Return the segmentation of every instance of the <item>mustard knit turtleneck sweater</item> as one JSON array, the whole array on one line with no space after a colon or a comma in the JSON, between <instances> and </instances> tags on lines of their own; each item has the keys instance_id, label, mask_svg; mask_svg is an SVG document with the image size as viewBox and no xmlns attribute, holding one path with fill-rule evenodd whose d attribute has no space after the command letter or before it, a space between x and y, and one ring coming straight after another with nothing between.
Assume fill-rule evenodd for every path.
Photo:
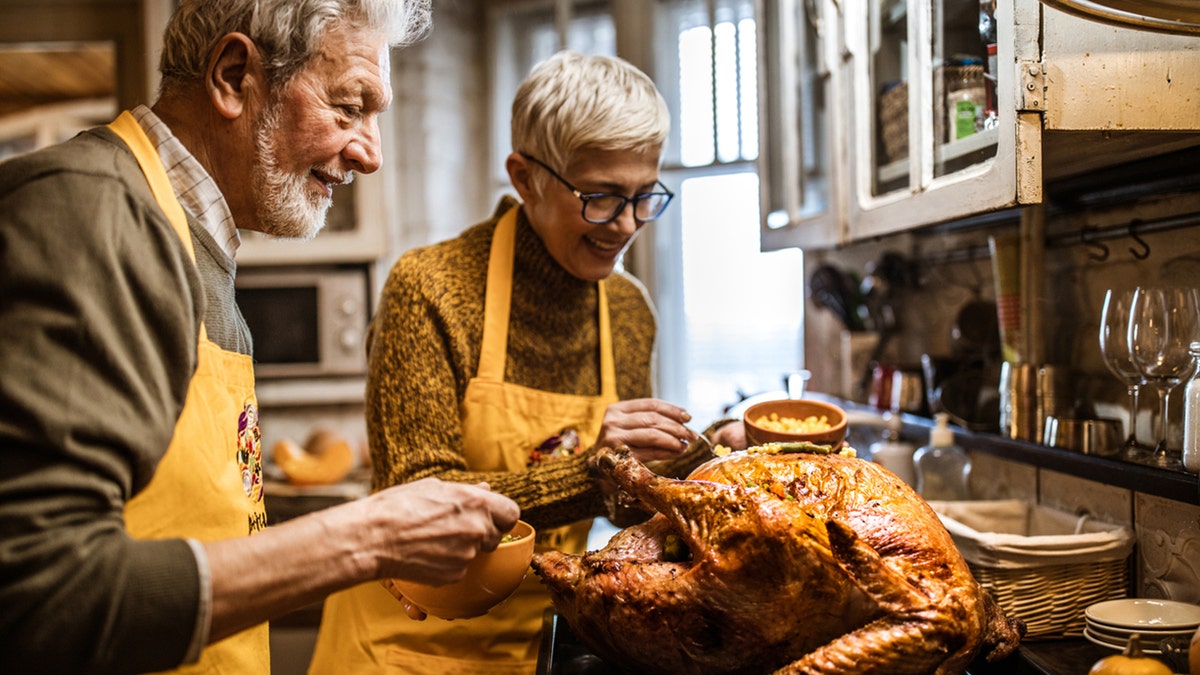
<instances>
[{"instance_id":1,"label":"mustard knit turtleneck sweater","mask_svg":"<svg viewBox=\"0 0 1200 675\"><path fill-rule=\"evenodd\" d=\"M489 220L467 230L456 238L405 253L390 272L368 340L367 420L376 489L429 476L460 482L487 482L492 489L513 498L522 508L522 518L538 528L549 528L605 514L603 496L585 466L589 453L539 464L519 472L485 473L468 471L464 457L459 412L468 382L476 374L482 338L485 283L491 242L497 221L515 201L506 197ZM576 279L555 262L522 213L518 219L505 381L541 390L578 395L599 394L597 284ZM615 272L607 281L618 394L622 400L652 396L652 359L657 321L642 286L630 276ZM546 439L529 439L531 450Z\"/></svg>"}]
</instances>

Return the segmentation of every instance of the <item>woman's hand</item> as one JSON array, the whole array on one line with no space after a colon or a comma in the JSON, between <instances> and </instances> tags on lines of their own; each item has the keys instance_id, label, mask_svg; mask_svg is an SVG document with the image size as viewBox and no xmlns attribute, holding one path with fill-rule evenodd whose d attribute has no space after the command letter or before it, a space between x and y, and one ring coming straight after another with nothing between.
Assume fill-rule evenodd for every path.
<instances>
[{"instance_id":1,"label":"woman's hand","mask_svg":"<svg viewBox=\"0 0 1200 675\"><path fill-rule=\"evenodd\" d=\"M722 445L732 450L744 450L748 445L748 440L745 433L745 428L744 423L740 420L723 424L712 433L710 439L713 445Z\"/></svg>"},{"instance_id":2,"label":"woman's hand","mask_svg":"<svg viewBox=\"0 0 1200 675\"><path fill-rule=\"evenodd\" d=\"M595 447L627 447L637 459L643 462L673 458L679 455L697 435L684 424L692 419L690 414L682 408L658 399L645 398L622 401L610 405L606 411Z\"/></svg>"},{"instance_id":3,"label":"woman's hand","mask_svg":"<svg viewBox=\"0 0 1200 675\"><path fill-rule=\"evenodd\" d=\"M427 614L425 610L408 599L397 587L392 579L383 579L379 581L383 586L395 599L399 601L410 619L421 621L427 619Z\"/></svg>"}]
</instances>

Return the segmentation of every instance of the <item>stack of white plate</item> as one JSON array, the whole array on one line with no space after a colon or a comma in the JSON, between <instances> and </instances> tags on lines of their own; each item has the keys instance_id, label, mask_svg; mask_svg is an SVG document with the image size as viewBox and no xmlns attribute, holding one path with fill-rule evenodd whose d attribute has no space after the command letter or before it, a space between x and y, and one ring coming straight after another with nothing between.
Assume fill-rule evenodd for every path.
<instances>
[{"instance_id":1,"label":"stack of white plate","mask_svg":"<svg viewBox=\"0 0 1200 675\"><path fill-rule=\"evenodd\" d=\"M1091 642L1117 650L1123 650L1132 634L1136 633L1141 636L1140 642L1143 652L1150 654L1160 654L1159 642L1166 638L1179 638L1190 639L1200 625L1200 606L1186 603L1164 600L1135 598L1105 601L1094 604L1085 609L1086 625L1084 629L1084 637Z\"/></svg>"}]
</instances>

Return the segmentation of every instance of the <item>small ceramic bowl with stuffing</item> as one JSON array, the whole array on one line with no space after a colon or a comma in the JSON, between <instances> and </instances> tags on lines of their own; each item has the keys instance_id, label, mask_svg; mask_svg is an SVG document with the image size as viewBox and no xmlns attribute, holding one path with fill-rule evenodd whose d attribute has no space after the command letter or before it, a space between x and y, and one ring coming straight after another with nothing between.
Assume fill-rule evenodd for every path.
<instances>
[{"instance_id":1,"label":"small ceramic bowl with stuffing","mask_svg":"<svg viewBox=\"0 0 1200 675\"><path fill-rule=\"evenodd\" d=\"M836 451L844 442L847 429L847 415L843 409L833 404L811 399L781 399L758 403L746 409L743 418L747 440L754 445L764 445L772 443L810 443L829 446Z\"/></svg>"},{"instance_id":2,"label":"small ceramic bowl with stuffing","mask_svg":"<svg viewBox=\"0 0 1200 675\"><path fill-rule=\"evenodd\" d=\"M529 569L534 549L535 529L524 521L519 521L493 552L481 551L468 566L464 578L457 582L438 586L431 586L394 579L390 582L409 600L423 609L430 615L445 619L465 619L484 615L493 607L506 599L518 588Z\"/></svg>"}]
</instances>

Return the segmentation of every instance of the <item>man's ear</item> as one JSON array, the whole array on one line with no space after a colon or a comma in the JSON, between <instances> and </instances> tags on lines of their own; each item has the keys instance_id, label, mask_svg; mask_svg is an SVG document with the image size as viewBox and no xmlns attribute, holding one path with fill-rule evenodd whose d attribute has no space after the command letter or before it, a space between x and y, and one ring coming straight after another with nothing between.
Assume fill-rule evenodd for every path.
<instances>
[{"instance_id":1,"label":"man's ear","mask_svg":"<svg viewBox=\"0 0 1200 675\"><path fill-rule=\"evenodd\" d=\"M235 32L222 37L211 52L205 81L207 93L220 113L231 120L243 113L249 96L247 88L253 78L251 64L257 61L256 49L252 40L244 34Z\"/></svg>"}]
</instances>

